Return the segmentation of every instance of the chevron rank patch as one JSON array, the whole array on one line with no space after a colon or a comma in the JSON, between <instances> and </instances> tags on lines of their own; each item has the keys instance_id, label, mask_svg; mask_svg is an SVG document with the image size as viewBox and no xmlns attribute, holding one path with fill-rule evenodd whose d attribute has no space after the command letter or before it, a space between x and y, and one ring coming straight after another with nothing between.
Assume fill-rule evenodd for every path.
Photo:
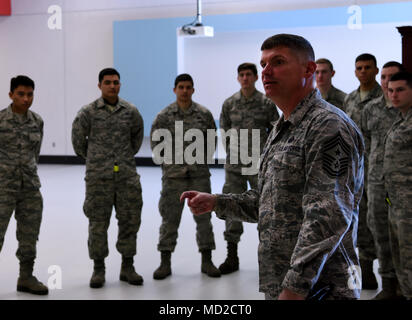
<instances>
[{"instance_id":1,"label":"chevron rank patch","mask_svg":"<svg viewBox=\"0 0 412 320\"><path fill-rule=\"evenodd\" d=\"M323 147L323 154L322 158L323 162L323 168L329 177L334 178L338 177L342 175L347 171L349 163L350 146L345 142L339 132L337 135L326 142Z\"/></svg>"}]
</instances>

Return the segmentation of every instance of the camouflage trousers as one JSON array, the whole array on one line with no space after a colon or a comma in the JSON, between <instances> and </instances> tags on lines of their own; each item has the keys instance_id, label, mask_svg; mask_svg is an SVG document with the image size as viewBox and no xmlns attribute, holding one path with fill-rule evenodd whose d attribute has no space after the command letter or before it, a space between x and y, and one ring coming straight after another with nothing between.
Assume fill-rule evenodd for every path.
<instances>
[{"instance_id":1,"label":"camouflage trousers","mask_svg":"<svg viewBox=\"0 0 412 320\"><path fill-rule=\"evenodd\" d=\"M379 273L382 277L389 278L395 278L396 276L392 260L392 256L389 239L388 210L388 206L386 200L386 192L383 184L378 184L368 183L368 206L367 223L372 233L374 239L376 251L379 263Z\"/></svg>"},{"instance_id":2,"label":"camouflage trousers","mask_svg":"<svg viewBox=\"0 0 412 320\"><path fill-rule=\"evenodd\" d=\"M359 252L359 258L363 260L373 261L376 257L376 253L374 241L371 231L368 226L367 221L368 202L366 189L364 189L363 195L359 205L359 213L358 232L357 245Z\"/></svg>"},{"instance_id":3,"label":"camouflage trousers","mask_svg":"<svg viewBox=\"0 0 412 320\"><path fill-rule=\"evenodd\" d=\"M244 192L248 190L248 182L249 182L251 189L257 189L258 179L258 175L242 175L241 172L237 172L229 171L225 170L225 183L223 187L222 193L230 193L239 194ZM238 243L243 232L243 226L242 222L232 220L226 217L225 223L225 227L224 238L227 242Z\"/></svg>"},{"instance_id":4,"label":"camouflage trousers","mask_svg":"<svg viewBox=\"0 0 412 320\"><path fill-rule=\"evenodd\" d=\"M39 190L22 190L18 192L12 192L2 191L0 194L0 251L1 251L4 241L5 234L11 217L14 211L17 224L16 227L16 235L18 242L18 247L16 255L21 263L35 261L36 255L36 244L38 239L42 217L43 203L42 195Z\"/></svg>"},{"instance_id":5,"label":"camouflage trousers","mask_svg":"<svg viewBox=\"0 0 412 320\"><path fill-rule=\"evenodd\" d=\"M168 178L162 177L162 187L161 196L159 202L159 210L162 218L162 222L160 227L158 249L160 251L169 251L173 252L176 246L178 235L178 229L180 224L184 203L180 203L180 196L184 191L193 190L210 193L211 192L210 177L178 178ZM199 251L206 250L215 250L215 244L212 224L211 221L211 213L198 216L193 215L196 225L196 238Z\"/></svg>"},{"instance_id":6,"label":"camouflage trousers","mask_svg":"<svg viewBox=\"0 0 412 320\"><path fill-rule=\"evenodd\" d=\"M396 188L397 190L392 189L390 196L391 204L389 208L389 236L391 247L393 263L400 286L403 295L408 298L412 298L412 199L409 192L404 192L411 186L405 186L405 188Z\"/></svg>"},{"instance_id":7,"label":"camouflage trousers","mask_svg":"<svg viewBox=\"0 0 412 320\"><path fill-rule=\"evenodd\" d=\"M141 221L141 211L143 203L142 198L142 191L140 181L140 176L136 175L125 180L117 181L116 177L112 180L92 180L86 181L86 197L83 208L85 214L89 220L89 230L88 245L89 255L91 259L103 259L109 255L107 230L109 226L113 207L115 208L118 225L118 237L116 245L117 250L125 257L133 257L136 253L137 233L140 227Z\"/></svg>"}]
</instances>

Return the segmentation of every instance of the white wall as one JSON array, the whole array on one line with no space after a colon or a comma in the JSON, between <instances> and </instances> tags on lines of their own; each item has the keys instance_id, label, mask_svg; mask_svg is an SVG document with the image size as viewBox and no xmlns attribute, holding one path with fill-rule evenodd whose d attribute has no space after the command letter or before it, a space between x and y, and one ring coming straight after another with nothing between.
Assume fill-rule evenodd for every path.
<instances>
[{"instance_id":1,"label":"white wall","mask_svg":"<svg viewBox=\"0 0 412 320\"><path fill-rule=\"evenodd\" d=\"M389 60L402 61L401 37L395 26L402 25L412 25L412 20L408 22L364 25L362 30L351 30L344 26L311 27L264 30L245 32L230 32L215 34L214 38L185 38L182 49L185 56L180 72L189 72L195 79L195 86L198 90L194 94L193 99L209 108L218 120L223 101L240 88L237 79L237 66L244 62L251 62L257 65L260 78L261 69L259 65L260 59L260 46L265 39L277 33L293 33L301 35L310 41L314 49L316 58L326 57L331 60L336 71L333 81L335 86L348 93L356 89L360 85L354 74L355 68L355 60L358 55L366 52L374 54L380 67ZM264 93L261 78L257 83L257 89ZM378 74L376 80L380 79ZM341 39L335 42L334 39Z\"/></svg>"},{"instance_id":2,"label":"white wall","mask_svg":"<svg viewBox=\"0 0 412 320\"><path fill-rule=\"evenodd\" d=\"M196 1L191 0L58 0L12 0L12 17L0 17L0 107L6 107L10 102L8 95L10 78L18 74L26 74L36 81L35 99L32 109L40 114L45 121L45 135L41 155L74 155L70 139L71 122L80 107L98 97L97 74L102 68L113 65L113 38L112 27L113 21L184 16L196 16ZM264 38L264 33L257 35L246 32L241 35L225 34L219 35L213 40L223 51L226 40L238 48L237 59L218 59L212 69L205 73L189 59L186 66L196 74L202 74L198 81L197 87L203 87L202 91L198 90L196 100L212 108L219 108L223 98L237 90L235 79L235 68L239 62L253 55L258 59L258 52L255 48L256 37ZM269 0L203 0L203 15L265 11L341 5L348 5L347 1L322 1L292 0L282 2ZM46 11L50 5L59 5L63 10L63 23L62 30L50 30L47 23L51 15ZM345 66L335 61L337 71L336 83L348 91L353 85L345 87L346 82L341 76L347 71ZM185 43L186 50L197 53L206 43L201 41ZM354 48L347 48L345 61L351 61L358 45L362 45L360 41ZM356 1L360 4L386 2L392 1L366 1ZM246 44L237 42L233 39L247 40ZM380 36L378 40L385 39L386 34ZM395 50L399 56L399 43ZM379 50L388 49L387 45L383 48L379 46ZM218 76L211 70L220 71ZM228 58L229 52L224 51Z\"/></svg>"}]
</instances>

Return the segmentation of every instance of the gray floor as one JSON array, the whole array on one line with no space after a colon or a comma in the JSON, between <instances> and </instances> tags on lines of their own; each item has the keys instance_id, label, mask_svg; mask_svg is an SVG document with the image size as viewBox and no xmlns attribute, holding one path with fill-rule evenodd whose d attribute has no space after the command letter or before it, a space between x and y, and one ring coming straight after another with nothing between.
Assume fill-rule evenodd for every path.
<instances>
[{"instance_id":1,"label":"gray floor","mask_svg":"<svg viewBox=\"0 0 412 320\"><path fill-rule=\"evenodd\" d=\"M103 300L107 299L136 300L262 300L265 296L258 291L257 236L256 224L244 224L244 233L239 247L240 271L233 274L214 279L200 273L200 258L195 239L195 224L189 209L185 207L179 232L178 244L172 259L173 276L161 281L153 280L152 275L160 260L156 247L161 219L157 207L161 183L161 172L159 167L138 167L143 190L143 200L142 223L138 236L138 252L135 258L136 269L144 278L144 285L137 287L118 281L121 258L115 247L117 232L117 224L113 214L109 231L109 256L106 261L106 286L101 289L90 289L88 284L92 271L92 263L88 256L87 245L88 222L82 211L84 196L84 165L39 165L39 173L42 183L42 192L44 200L43 220L38 245L38 256L35 266L35 275L44 283L50 286L49 296L41 297L15 292L18 273L18 261L15 255L17 248L15 233L16 224L13 217L10 221L3 248L0 254L0 300L19 300L32 299L47 300L60 299ZM212 220L217 248L213 253L213 260L217 266L226 258L226 243L223 238L224 222L213 215ZM220 192L224 181L224 169L212 169L212 192ZM367 300L375 295L377 291L364 291L361 298ZM375 274L377 265L375 260Z\"/></svg>"}]
</instances>

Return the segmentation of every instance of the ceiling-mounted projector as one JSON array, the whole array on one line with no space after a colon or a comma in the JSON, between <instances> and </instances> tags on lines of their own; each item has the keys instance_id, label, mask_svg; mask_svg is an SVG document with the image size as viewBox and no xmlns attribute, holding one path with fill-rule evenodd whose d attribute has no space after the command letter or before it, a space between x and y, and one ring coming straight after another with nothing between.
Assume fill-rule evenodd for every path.
<instances>
[{"instance_id":1,"label":"ceiling-mounted projector","mask_svg":"<svg viewBox=\"0 0 412 320\"><path fill-rule=\"evenodd\" d=\"M213 27L209 26L205 26L201 25L202 26L188 26L182 27L177 29L177 35L180 37L213 37L214 35L214 31Z\"/></svg>"},{"instance_id":2,"label":"ceiling-mounted projector","mask_svg":"<svg viewBox=\"0 0 412 320\"><path fill-rule=\"evenodd\" d=\"M213 37L214 35L214 31L213 27L209 26L203 26L202 22L201 9L201 1L197 0L197 14L196 19L193 23L187 24L177 29L177 35L180 37Z\"/></svg>"}]
</instances>

